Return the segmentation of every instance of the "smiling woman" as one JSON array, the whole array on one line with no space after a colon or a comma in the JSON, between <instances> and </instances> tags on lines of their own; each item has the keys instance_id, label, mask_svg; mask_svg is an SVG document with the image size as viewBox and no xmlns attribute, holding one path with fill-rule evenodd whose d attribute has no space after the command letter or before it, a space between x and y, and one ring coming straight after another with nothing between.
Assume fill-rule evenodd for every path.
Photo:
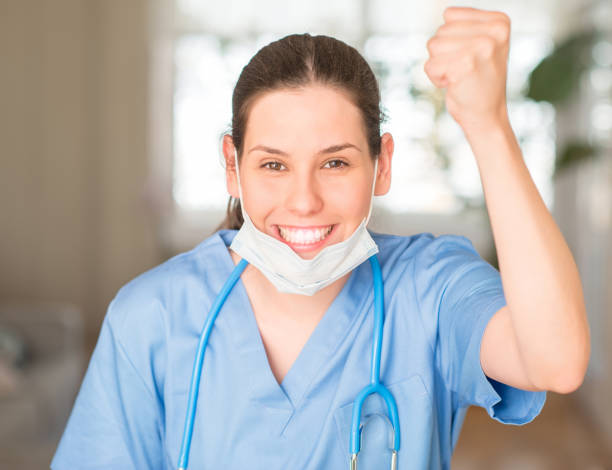
<instances>
[{"instance_id":1,"label":"smiling woman","mask_svg":"<svg viewBox=\"0 0 612 470\"><path fill-rule=\"evenodd\" d=\"M473 149L481 171L503 275L481 258L466 237L423 233L406 237L372 233L367 228L373 197L389 191L394 145L390 133L380 134L380 95L372 70L356 50L331 36L289 35L262 48L244 68L234 89L232 131L223 138L227 188L231 197L224 227L192 249L141 275L122 288L110 306L91 363L51 468L174 468L216 468L301 469L375 468L448 469L468 406L482 406L492 418L504 423L525 424L540 414L548 389L567 393L579 385L589 344L579 282L570 254L525 169L505 113L505 64L509 27L504 14L452 7L445 12L446 25L428 45L433 58L425 68L434 83L448 87L448 104Z\"/></svg>"}]
</instances>

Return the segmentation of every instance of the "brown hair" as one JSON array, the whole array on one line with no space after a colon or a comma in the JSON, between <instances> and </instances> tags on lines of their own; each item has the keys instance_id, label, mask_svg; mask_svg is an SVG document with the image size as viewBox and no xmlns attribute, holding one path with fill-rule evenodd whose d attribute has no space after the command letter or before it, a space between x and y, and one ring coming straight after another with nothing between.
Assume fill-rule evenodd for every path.
<instances>
[{"instance_id":1,"label":"brown hair","mask_svg":"<svg viewBox=\"0 0 612 470\"><path fill-rule=\"evenodd\" d=\"M322 35L312 36L306 33L290 35L268 44L257 52L243 69L234 88L232 100L232 123L231 136L240 161L243 149L244 136L250 107L256 98L266 92L286 88L298 88L313 83L319 83L335 87L348 93L363 115L369 150L373 160L379 155L381 142L380 125L384 118L380 105L380 94L377 80L370 66L356 49L337 39ZM226 218L217 229L239 229L243 222L239 199L230 196Z\"/></svg>"}]
</instances>

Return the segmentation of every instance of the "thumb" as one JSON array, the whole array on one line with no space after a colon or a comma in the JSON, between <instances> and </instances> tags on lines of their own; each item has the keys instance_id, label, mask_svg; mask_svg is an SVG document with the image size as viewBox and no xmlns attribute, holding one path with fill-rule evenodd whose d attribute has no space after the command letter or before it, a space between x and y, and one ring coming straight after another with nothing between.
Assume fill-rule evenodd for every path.
<instances>
[{"instance_id":1,"label":"thumb","mask_svg":"<svg viewBox=\"0 0 612 470\"><path fill-rule=\"evenodd\" d=\"M432 57L427 60L424 65L424 70L426 74L434 85L438 88L447 88L449 81L447 75L448 64L448 60L444 57L436 56L438 57Z\"/></svg>"}]
</instances>

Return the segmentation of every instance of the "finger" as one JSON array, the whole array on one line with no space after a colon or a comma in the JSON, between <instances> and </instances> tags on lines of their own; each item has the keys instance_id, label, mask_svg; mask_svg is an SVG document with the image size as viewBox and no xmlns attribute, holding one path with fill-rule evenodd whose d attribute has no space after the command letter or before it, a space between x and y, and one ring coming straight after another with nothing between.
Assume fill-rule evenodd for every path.
<instances>
[{"instance_id":1,"label":"finger","mask_svg":"<svg viewBox=\"0 0 612 470\"><path fill-rule=\"evenodd\" d=\"M510 28L508 24L502 21L497 20L488 22L462 20L449 23L446 23L439 27L435 34L437 36L447 37L450 36L468 36L489 35L500 41L508 41L510 33Z\"/></svg>"},{"instance_id":2,"label":"finger","mask_svg":"<svg viewBox=\"0 0 612 470\"><path fill-rule=\"evenodd\" d=\"M445 22L459 21L463 20L474 21L485 21L498 20L505 21L509 23L510 21L509 17L503 12L478 9L467 7L447 7L442 14Z\"/></svg>"},{"instance_id":3,"label":"finger","mask_svg":"<svg viewBox=\"0 0 612 470\"><path fill-rule=\"evenodd\" d=\"M431 58L426 61L424 65L424 71L434 85L438 88L444 88L448 86L449 80L447 75L451 62L451 54L446 54Z\"/></svg>"},{"instance_id":4,"label":"finger","mask_svg":"<svg viewBox=\"0 0 612 470\"><path fill-rule=\"evenodd\" d=\"M460 56L454 55L449 60L449 69L446 76L449 85L454 84L462 80L464 77L473 72L476 66L475 63L475 55L470 54Z\"/></svg>"},{"instance_id":5,"label":"finger","mask_svg":"<svg viewBox=\"0 0 612 470\"><path fill-rule=\"evenodd\" d=\"M477 49L481 48L483 44L489 47L494 47L495 40L489 36L483 35L485 36L468 36L464 37L450 36L443 37L439 36L435 36L429 39L427 43L427 49L431 57L441 54L446 54L462 50L473 49Z\"/></svg>"},{"instance_id":6,"label":"finger","mask_svg":"<svg viewBox=\"0 0 612 470\"><path fill-rule=\"evenodd\" d=\"M427 75L437 88L445 88L454 83L459 81L473 70L475 66L474 55L459 55L452 53L431 58L425 63L424 68Z\"/></svg>"}]
</instances>

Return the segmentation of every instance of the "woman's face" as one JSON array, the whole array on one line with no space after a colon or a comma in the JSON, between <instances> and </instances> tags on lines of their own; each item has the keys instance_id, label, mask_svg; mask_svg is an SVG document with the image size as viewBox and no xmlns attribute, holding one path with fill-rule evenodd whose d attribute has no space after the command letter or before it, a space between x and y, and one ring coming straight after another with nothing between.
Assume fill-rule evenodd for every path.
<instances>
[{"instance_id":1,"label":"woman's face","mask_svg":"<svg viewBox=\"0 0 612 470\"><path fill-rule=\"evenodd\" d=\"M242 203L253 223L259 230L287 244L304 259L311 259L324 247L346 240L368 214L374 177L374 163L370 154L361 113L345 94L331 87L320 85L312 85L299 89L284 89L266 93L254 101L248 116L242 156L239 167L243 199ZM375 195L386 194L390 185L390 166L394 143L390 134L384 134L379 159ZM234 148L229 136L224 137L228 190L233 197L239 197L234 163Z\"/></svg>"}]
</instances>

